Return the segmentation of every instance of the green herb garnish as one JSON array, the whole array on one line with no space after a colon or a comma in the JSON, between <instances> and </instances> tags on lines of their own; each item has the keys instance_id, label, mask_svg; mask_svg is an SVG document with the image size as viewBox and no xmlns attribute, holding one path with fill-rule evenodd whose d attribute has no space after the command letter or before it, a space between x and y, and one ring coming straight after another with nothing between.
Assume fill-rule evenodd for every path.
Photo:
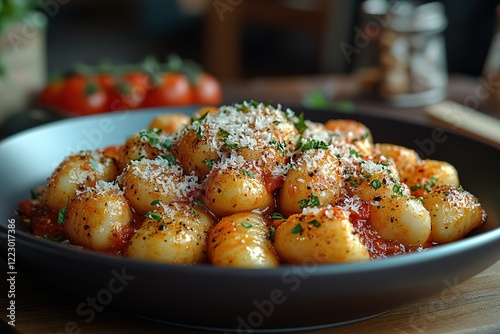
<instances>
[{"instance_id":1,"label":"green herb garnish","mask_svg":"<svg viewBox=\"0 0 500 334\"><path fill-rule=\"evenodd\" d=\"M314 226L314 227L318 227L322 224L318 221L316 220L314 220L307 223L310 224Z\"/></svg>"},{"instance_id":2,"label":"green herb garnish","mask_svg":"<svg viewBox=\"0 0 500 334\"><path fill-rule=\"evenodd\" d=\"M301 226L299 222L291 231L292 234L297 234L302 232L303 230L302 226Z\"/></svg>"},{"instance_id":3,"label":"green herb garnish","mask_svg":"<svg viewBox=\"0 0 500 334\"><path fill-rule=\"evenodd\" d=\"M381 186L381 181L377 179L373 180L370 184L375 190L379 189Z\"/></svg>"},{"instance_id":4,"label":"green herb garnish","mask_svg":"<svg viewBox=\"0 0 500 334\"><path fill-rule=\"evenodd\" d=\"M239 172L244 175L251 178L255 178L255 175L250 171L244 169L240 169Z\"/></svg>"},{"instance_id":5,"label":"green herb garnish","mask_svg":"<svg viewBox=\"0 0 500 334\"><path fill-rule=\"evenodd\" d=\"M147 212L144 216L144 217L153 219L154 220L158 222L160 222L162 221L161 216L160 214L153 212L149 211L151 212Z\"/></svg>"},{"instance_id":6,"label":"green herb garnish","mask_svg":"<svg viewBox=\"0 0 500 334\"><path fill-rule=\"evenodd\" d=\"M298 121L294 123L295 128L297 129L299 133L303 133L307 128L307 126L305 123L304 117L304 113L302 113L297 117L298 119Z\"/></svg>"},{"instance_id":7,"label":"green herb garnish","mask_svg":"<svg viewBox=\"0 0 500 334\"><path fill-rule=\"evenodd\" d=\"M282 219L286 219L286 217L282 214L278 212L274 212L271 216L272 219L278 219L276 220Z\"/></svg>"},{"instance_id":8,"label":"green herb garnish","mask_svg":"<svg viewBox=\"0 0 500 334\"><path fill-rule=\"evenodd\" d=\"M320 205L320 203L319 198L311 193L308 198L309 199L303 199L299 201L300 208L303 209L307 207L316 207Z\"/></svg>"}]
</instances>

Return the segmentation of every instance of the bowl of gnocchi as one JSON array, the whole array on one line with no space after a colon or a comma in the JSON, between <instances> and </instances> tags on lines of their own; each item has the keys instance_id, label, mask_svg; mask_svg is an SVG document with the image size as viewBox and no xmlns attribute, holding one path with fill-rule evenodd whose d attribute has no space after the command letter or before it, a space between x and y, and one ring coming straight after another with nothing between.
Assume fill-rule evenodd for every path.
<instances>
[{"instance_id":1,"label":"bowl of gnocchi","mask_svg":"<svg viewBox=\"0 0 500 334\"><path fill-rule=\"evenodd\" d=\"M6 248L7 232L15 226L17 267L74 295L89 296L104 288L118 276L124 287L112 298L111 307L157 321L184 326L230 331L268 331L299 330L337 325L371 317L407 303L439 293L446 279L461 282L488 268L500 258L500 208L496 194L500 181L491 166L498 149L457 134L440 131L437 139L436 129L367 115L293 109L251 101L216 107L167 108L81 117L59 121L19 133L0 142L2 161L2 218L0 222L1 247Z\"/></svg>"}]
</instances>

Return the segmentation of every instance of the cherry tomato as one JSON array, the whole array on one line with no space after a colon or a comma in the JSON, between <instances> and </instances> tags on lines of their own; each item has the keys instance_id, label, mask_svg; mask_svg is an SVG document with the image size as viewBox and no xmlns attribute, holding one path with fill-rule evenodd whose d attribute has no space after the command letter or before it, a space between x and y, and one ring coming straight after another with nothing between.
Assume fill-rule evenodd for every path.
<instances>
[{"instance_id":1,"label":"cherry tomato","mask_svg":"<svg viewBox=\"0 0 500 334\"><path fill-rule=\"evenodd\" d=\"M52 81L46 84L43 88L38 97L38 102L41 106L45 107L54 108L57 106L57 102L62 88L62 80L55 80L57 81Z\"/></svg>"},{"instance_id":2,"label":"cherry tomato","mask_svg":"<svg viewBox=\"0 0 500 334\"><path fill-rule=\"evenodd\" d=\"M147 107L167 106L178 105L187 105L193 103L193 93L187 77L181 73L165 73L160 79L160 83L152 88L148 93L145 98L142 106Z\"/></svg>"},{"instance_id":3,"label":"cherry tomato","mask_svg":"<svg viewBox=\"0 0 500 334\"><path fill-rule=\"evenodd\" d=\"M115 83L115 79L113 75L111 74L105 73L101 73L96 76L97 78L97 80L104 90L107 92L113 89Z\"/></svg>"},{"instance_id":4,"label":"cherry tomato","mask_svg":"<svg viewBox=\"0 0 500 334\"><path fill-rule=\"evenodd\" d=\"M107 95L101 84L99 82L95 77L87 77L80 75L73 75L73 76L66 78L59 96L58 107L65 111L80 114L92 114L104 112L107 108Z\"/></svg>"},{"instance_id":5,"label":"cherry tomato","mask_svg":"<svg viewBox=\"0 0 500 334\"><path fill-rule=\"evenodd\" d=\"M199 104L206 104L217 105L221 103L222 99L222 91L221 86L219 82L216 78L211 75L207 73L202 73L199 77L193 89L193 97L194 103Z\"/></svg>"},{"instance_id":6,"label":"cherry tomato","mask_svg":"<svg viewBox=\"0 0 500 334\"><path fill-rule=\"evenodd\" d=\"M126 73L126 74L115 82L112 88L108 92L108 110L114 111L119 110L137 109L143 102L148 91L151 90L151 84L147 73L137 72Z\"/></svg>"}]
</instances>

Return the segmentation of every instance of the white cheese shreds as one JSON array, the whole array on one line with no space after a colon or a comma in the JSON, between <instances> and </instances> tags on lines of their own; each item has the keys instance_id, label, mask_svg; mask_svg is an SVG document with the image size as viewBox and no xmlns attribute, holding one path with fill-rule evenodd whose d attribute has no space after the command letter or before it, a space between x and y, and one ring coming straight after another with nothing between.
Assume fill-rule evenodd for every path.
<instances>
[{"instance_id":1,"label":"white cheese shreds","mask_svg":"<svg viewBox=\"0 0 500 334\"><path fill-rule=\"evenodd\" d=\"M199 188L198 177L193 175L184 175L182 168L176 164L171 164L167 159L158 158L153 160L149 159L145 159L133 161L127 167L133 174L146 182L154 181L159 190L165 193L174 191L176 197L180 199L188 199L192 194L195 189Z\"/></svg>"},{"instance_id":2,"label":"white cheese shreds","mask_svg":"<svg viewBox=\"0 0 500 334\"><path fill-rule=\"evenodd\" d=\"M374 162L370 160L365 160L361 167L364 173L375 174L383 173L383 172L387 171L387 167L382 164L379 164Z\"/></svg>"}]
</instances>

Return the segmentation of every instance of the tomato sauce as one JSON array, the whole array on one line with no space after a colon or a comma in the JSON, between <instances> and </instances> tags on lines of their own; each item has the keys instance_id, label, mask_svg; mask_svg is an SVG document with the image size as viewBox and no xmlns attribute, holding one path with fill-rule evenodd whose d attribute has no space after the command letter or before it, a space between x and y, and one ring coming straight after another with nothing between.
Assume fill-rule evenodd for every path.
<instances>
[{"instance_id":1,"label":"tomato sauce","mask_svg":"<svg viewBox=\"0 0 500 334\"><path fill-rule=\"evenodd\" d=\"M20 217L30 228L34 236L58 242L66 241L71 243L71 241L65 233L64 228L64 224L58 222L58 218L59 212L55 212L42 204L38 201L34 200L24 200L18 203L18 213ZM110 239L112 246L104 252L106 253L118 256L127 256L127 248L130 240L143 221L143 217L134 212L132 221L130 225L123 227L120 233L113 234Z\"/></svg>"},{"instance_id":2,"label":"tomato sauce","mask_svg":"<svg viewBox=\"0 0 500 334\"><path fill-rule=\"evenodd\" d=\"M57 215L59 214L52 211L46 207L41 206L36 200L24 200L19 203L19 212L21 217L31 229L32 232L35 236L56 241L68 240L64 235L63 225L57 223Z\"/></svg>"},{"instance_id":3,"label":"tomato sauce","mask_svg":"<svg viewBox=\"0 0 500 334\"><path fill-rule=\"evenodd\" d=\"M422 250L422 246L416 247L406 247L401 243L395 240L387 240L381 237L378 233L372 226L370 223L370 204L365 202L364 202L359 205L359 209L356 211L352 211L350 215L350 221L359 235L361 241L368 251L372 259L382 258L405 253Z\"/></svg>"}]
</instances>

